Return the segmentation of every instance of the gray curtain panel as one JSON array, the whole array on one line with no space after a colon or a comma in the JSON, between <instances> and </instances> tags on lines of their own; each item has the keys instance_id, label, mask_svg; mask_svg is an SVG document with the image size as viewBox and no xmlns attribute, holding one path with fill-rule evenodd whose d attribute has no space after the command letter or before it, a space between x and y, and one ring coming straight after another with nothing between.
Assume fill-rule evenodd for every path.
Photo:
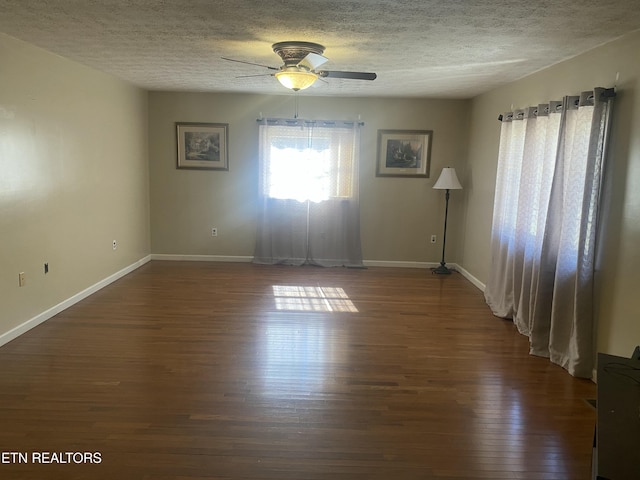
<instances>
[{"instance_id":1,"label":"gray curtain panel","mask_svg":"<svg viewBox=\"0 0 640 480\"><path fill-rule=\"evenodd\" d=\"M574 376L591 377L595 360L593 307L592 303L598 212L607 138L614 94L612 90L598 88L589 92L504 115L502 123L492 230L492 267L485 291L485 299L495 315L513 320L519 331L530 338L530 353L543 356L566 369Z\"/></svg>"}]
</instances>

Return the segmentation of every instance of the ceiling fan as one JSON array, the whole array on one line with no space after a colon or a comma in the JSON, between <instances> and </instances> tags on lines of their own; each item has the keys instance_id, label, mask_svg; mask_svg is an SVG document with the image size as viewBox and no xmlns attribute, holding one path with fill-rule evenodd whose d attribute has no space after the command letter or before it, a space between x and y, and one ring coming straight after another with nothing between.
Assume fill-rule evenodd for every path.
<instances>
[{"instance_id":1,"label":"ceiling fan","mask_svg":"<svg viewBox=\"0 0 640 480\"><path fill-rule=\"evenodd\" d=\"M279 67L275 67L224 57L222 59L235 62L264 67L275 72L267 75L272 75L285 87L295 91L302 90L311 86L316 80L324 78L337 78L363 80L374 80L378 76L374 73L342 71L317 70L329 59L323 56L325 47L317 43L298 41L286 41L272 44L273 51L280 56L284 64ZM238 78L257 76L261 75L246 75Z\"/></svg>"}]
</instances>

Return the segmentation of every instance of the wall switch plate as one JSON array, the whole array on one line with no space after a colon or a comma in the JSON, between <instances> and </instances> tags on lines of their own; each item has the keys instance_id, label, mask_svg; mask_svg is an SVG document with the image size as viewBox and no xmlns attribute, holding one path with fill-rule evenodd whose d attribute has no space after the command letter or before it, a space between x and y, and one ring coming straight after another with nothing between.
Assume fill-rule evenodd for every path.
<instances>
[{"instance_id":1,"label":"wall switch plate","mask_svg":"<svg viewBox=\"0 0 640 480\"><path fill-rule=\"evenodd\" d=\"M217 228L213 227L211 230L211 236L213 237L217 237L218 233Z\"/></svg>"},{"instance_id":2,"label":"wall switch plate","mask_svg":"<svg viewBox=\"0 0 640 480\"><path fill-rule=\"evenodd\" d=\"M44 272L46 275L49 271L49 267L48 262L45 262L44 265Z\"/></svg>"},{"instance_id":3,"label":"wall switch plate","mask_svg":"<svg viewBox=\"0 0 640 480\"><path fill-rule=\"evenodd\" d=\"M21 287L25 285L26 283L26 277L24 272L20 272L19 275L19 286Z\"/></svg>"}]
</instances>

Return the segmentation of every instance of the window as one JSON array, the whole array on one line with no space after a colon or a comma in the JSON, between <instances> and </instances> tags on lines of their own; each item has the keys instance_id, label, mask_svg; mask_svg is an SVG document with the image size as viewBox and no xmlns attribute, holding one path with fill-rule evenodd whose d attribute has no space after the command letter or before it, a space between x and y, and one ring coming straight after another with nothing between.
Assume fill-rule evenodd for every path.
<instances>
[{"instance_id":1,"label":"window","mask_svg":"<svg viewBox=\"0 0 640 480\"><path fill-rule=\"evenodd\" d=\"M353 125L339 126L332 122L300 122L276 123L271 122L261 127L263 154L263 166L261 192L265 197L283 199L318 202L334 198L352 198L355 193L354 183L355 161L354 151L356 147Z\"/></svg>"}]
</instances>

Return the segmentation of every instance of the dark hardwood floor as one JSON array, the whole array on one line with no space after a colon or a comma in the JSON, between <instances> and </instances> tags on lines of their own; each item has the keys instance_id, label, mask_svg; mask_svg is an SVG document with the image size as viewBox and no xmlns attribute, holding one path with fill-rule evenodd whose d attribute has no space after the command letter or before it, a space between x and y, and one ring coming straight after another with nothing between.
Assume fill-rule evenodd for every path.
<instances>
[{"instance_id":1,"label":"dark hardwood floor","mask_svg":"<svg viewBox=\"0 0 640 480\"><path fill-rule=\"evenodd\" d=\"M595 411L585 400L595 398L595 384L574 378L545 359L528 355L528 340L517 333L512 323L492 316L480 292L459 274L438 277L427 270L385 268L351 269L153 261L0 348L0 479L114 479L193 480L294 479L298 480L355 479L481 479L580 480L589 479ZM89 452L89 462L64 452ZM38 459L52 460L53 454L68 463L37 463Z\"/></svg>"}]
</instances>

